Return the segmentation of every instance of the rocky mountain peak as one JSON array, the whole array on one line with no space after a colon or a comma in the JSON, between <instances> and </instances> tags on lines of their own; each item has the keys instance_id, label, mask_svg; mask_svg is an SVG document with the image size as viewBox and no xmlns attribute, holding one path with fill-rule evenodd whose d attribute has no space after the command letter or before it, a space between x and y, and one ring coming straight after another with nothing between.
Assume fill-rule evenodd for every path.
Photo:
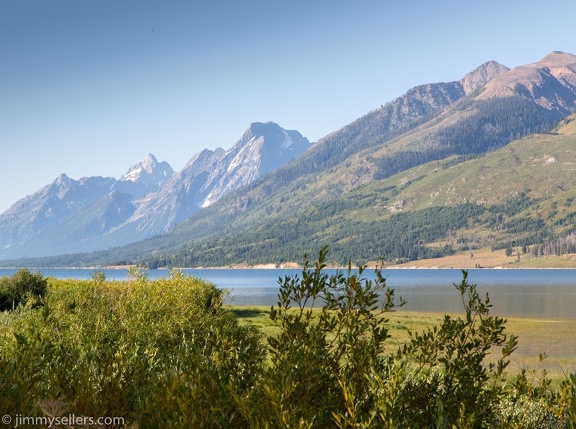
<instances>
[{"instance_id":1,"label":"rocky mountain peak","mask_svg":"<svg viewBox=\"0 0 576 429\"><path fill-rule=\"evenodd\" d=\"M254 135L263 135L269 132L273 132L282 129L279 125L271 121L264 122L255 122L251 123L246 133L251 133Z\"/></svg>"},{"instance_id":2,"label":"rocky mountain peak","mask_svg":"<svg viewBox=\"0 0 576 429\"><path fill-rule=\"evenodd\" d=\"M576 55L559 51L554 51L549 54L536 63L540 65L553 68L556 67L560 67L565 66L571 64L576 64Z\"/></svg>"},{"instance_id":3,"label":"rocky mountain peak","mask_svg":"<svg viewBox=\"0 0 576 429\"><path fill-rule=\"evenodd\" d=\"M530 99L540 106L551 111L557 111L563 114L568 114L576 112L576 94L573 90L576 86L576 55L556 51L549 54L539 61L531 64L516 67L506 73L496 77L488 83L476 98L480 100L501 97L519 96Z\"/></svg>"},{"instance_id":4,"label":"rocky mountain peak","mask_svg":"<svg viewBox=\"0 0 576 429\"><path fill-rule=\"evenodd\" d=\"M120 181L129 181L148 184L157 184L164 182L172 176L174 172L171 166L166 162L159 162L154 155L149 154L145 159L131 167L120 179Z\"/></svg>"},{"instance_id":5,"label":"rocky mountain peak","mask_svg":"<svg viewBox=\"0 0 576 429\"><path fill-rule=\"evenodd\" d=\"M466 95L468 95L483 87L489 82L496 77L509 71L509 68L495 61L488 61L467 74L460 82L461 83Z\"/></svg>"},{"instance_id":6,"label":"rocky mountain peak","mask_svg":"<svg viewBox=\"0 0 576 429\"><path fill-rule=\"evenodd\" d=\"M227 151L214 153L210 160L211 167L205 181L199 188L196 195L196 202L202 207L207 207L228 193L274 170L302 153L310 147L310 142L298 132L284 129L274 122L253 122L235 145ZM201 170L205 169L207 162L201 163L196 159L193 167L190 163L190 171L196 171L191 176L198 178Z\"/></svg>"},{"instance_id":7,"label":"rocky mountain peak","mask_svg":"<svg viewBox=\"0 0 576 429\"><path fill-rule=\"evenodd\" d=\"M257 140L260 138L268 142L273 142L283 138L283 129L276 123L270 121L266 122L253 122L238 141L228 152L238 150L250 143L249 142Z\"/></svg>"},{"instance_id":8,"label":"rocky mountain peak","mask_svg":"<svg viewBox=\"0 0 576 429\"><path fill-rule=\"evenodd\" d=\"M242 171L238 170L237 174L244 176L247 169L251 171L250 176L259 177L277 168L310 147L310 142L297 131L284 129L277 124L270 122L253 122L241 139L228 152L228 156L232 158L227 172L232 172L237 166L242 165Z\"/></svg>"},{"instance_id":9,"label":"rocky mountain peak","mask_svg":"<svg viewBox=\"0 0 576 429\"><path fill-rule=\"evenodd\" d=\"M157 191L174 175L174 171L170 165L166 162L159 162L154 155L149 154L146 158L129 168L127 172L121 176L119 180L114 183L111 190L126 193L135 196Z\"/></svg>"},{"instance_id":10,"label":"rocky mountain peak","mask_svg":"<svg viewBox=\"0 0 576 429\"><path fill-rule=\"evenodd\" d=\"M149 153L147 157L140 163L146 172L151 173L154 168L158 163L157 159L154 155Z\"/></svg>"},{"instance_id":11,"label":"rocky mountain peak","mask_svg":"<svg viewBox=\"0 0 576 429\"><path fill-rule=\"evenodd\" d=\"M72 181L73 183L73 179L72 179L64 173L62 173L54 180L53 184L58 185L66 185L71 183Z\"/></svg>"}]
</instances>

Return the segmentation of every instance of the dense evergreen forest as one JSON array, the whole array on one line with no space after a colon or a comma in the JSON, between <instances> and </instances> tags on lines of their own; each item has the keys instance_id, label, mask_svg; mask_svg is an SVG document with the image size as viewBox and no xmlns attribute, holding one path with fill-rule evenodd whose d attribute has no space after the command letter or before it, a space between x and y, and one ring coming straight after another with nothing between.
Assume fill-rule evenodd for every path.
<instances>
[{"instance_id":1,"label":"dense evergreen forest","mask_svg":"<svg viewBox=\"0 0 576 429\"><path fill-rule=\"evenodd\" d=\"M349 217L350 205L358 209L368 204L377 205L377 201L368 199L353 199L328 202L308 210L299 217L266 223L253 231L230 236L214 241L192 244L176 253L151 255L137 262L151 268L170 266L184 267L228 265L242 263L273 263L280 264L290 261L298 261L303 249L317 250L327 243L331 245L332 263L345 264L349 259L359 263L381 259L391 262L402 262L450 255L459 250L471 251L479 247L489 245L495 250L512 248L531 253L535 256L568 253L575 251L574 229L567 230L562 234L555 234L553 226L541 218L526 217L523 213L526 208L537 204L537 200L530 198L526 191L499 204L488 206L469 203L448 207L432 207L420 210L394 213L384 220L362 220ZM490 241L476 237L468 237L467 231L479 227L492 231ZM575 212L566 217L576 216Z\"/></svg>"}]
</instances>

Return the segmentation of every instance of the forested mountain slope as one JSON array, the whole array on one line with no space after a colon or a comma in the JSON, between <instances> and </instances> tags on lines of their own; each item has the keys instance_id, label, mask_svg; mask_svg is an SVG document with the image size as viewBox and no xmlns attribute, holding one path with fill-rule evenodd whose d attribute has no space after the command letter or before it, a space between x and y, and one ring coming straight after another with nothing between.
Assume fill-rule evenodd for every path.
<instances>
[{"instance_id":1,"label":"forested mountain slope","mask_svg":"<svg viewBox=\"0 0 576 429\"><path fill-rule=\"evenodd\" d=\"M438 84L419 87L379 109L370 113L318 142L309 152L263 179L221 201L217 206L201 212L185 221L170 234L176 237L200 240L214 238L256 227L264 220L285 219L293 217L304 207L336 199L359 186L388 177L417 165L456 154L478 154L502 147L512 140L534 132L547 130L564 115L553 109L547 109L520 95L476 100L484 87L477 80L468 96L462 88L464 80L449 84ZM511 71L487 62L470 75L486 75L486 70L497 69L487 75L488 82Z\"/></svg>"},{"instance_id":2,"label":"forested mountain slope","mask_svg":"<svg viewBox=\"0 0 576 429\"><path fill-rule=\"evenodd\" d=\"M576 250L575 232L576 208L573 204L576 197L576 185L573 181L576 168L576 116L565 120L550 134L535 134L516 141L498 150L479 156L454 156L420 165L391 177L362 185L338 198L306 207L293 217L283 218L271 216L256 229L226 236L216 240L196 242L177 252L159 252L142 260L150 266L174 265L179 266L197 266L240 263L281 263L300 259L303 253L316 251L322 244L330 244L334 262L377 260L381 257L394 262L447 255L459 249L470 250L487 246L497 249L520 246L525 251L545 253Z\"/></svg>"}]
</instances>

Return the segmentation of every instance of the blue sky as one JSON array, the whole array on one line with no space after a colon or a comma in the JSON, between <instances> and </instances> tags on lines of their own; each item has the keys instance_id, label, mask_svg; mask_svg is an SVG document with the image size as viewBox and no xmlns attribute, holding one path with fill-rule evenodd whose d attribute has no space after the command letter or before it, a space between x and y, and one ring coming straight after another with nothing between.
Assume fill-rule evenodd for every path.
<instances>
[{"instance_id":1,"label":"blue sky","mask_svg":"<svg viewBox=\"0 0 576 429\"><path fill-rule=\"evenodd\" d=\"M576 3L572 0L451 1L403 0L318 1L234 0L180 1L118 0L0 0L0 212L65 173L75 179L85 176L119 176L150 152L179 170L200 149L232 146L252 122L271 120L288 129L296 129L313 142L422 83L457 80L484 62L493 59L509 67L534 62L554 50L576 53L574 22Z\"/></svg>"}]
</instances>

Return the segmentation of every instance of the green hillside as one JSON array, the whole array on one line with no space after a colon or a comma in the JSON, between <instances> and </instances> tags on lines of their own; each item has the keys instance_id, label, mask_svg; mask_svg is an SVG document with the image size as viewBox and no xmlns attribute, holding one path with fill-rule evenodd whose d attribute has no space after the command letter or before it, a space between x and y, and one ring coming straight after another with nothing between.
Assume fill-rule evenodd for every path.
<instances>
[{"instance_id":1,"label":"green hillside","mask_svg":"<svg viewBox=\"0 0 576 429\"><path fill-rule=\"evenodd\" d=\"M468 203L494 205L525 191L530 198L557 201L573 196L575 190L573 181L576 170L576 128L573 116L565 121L567 125L560 126L551 134L537 134L515 141L503 148L468 160L464 157L453 156L444 160L427 163L384 180L373 182L357 191L362 193L369 192L382 193L392 200L388 205L389 210L408 209L416 210L432 206L441 206ZM394 185L394 190L386 190Z\"/></svg>"}]
</instances>

